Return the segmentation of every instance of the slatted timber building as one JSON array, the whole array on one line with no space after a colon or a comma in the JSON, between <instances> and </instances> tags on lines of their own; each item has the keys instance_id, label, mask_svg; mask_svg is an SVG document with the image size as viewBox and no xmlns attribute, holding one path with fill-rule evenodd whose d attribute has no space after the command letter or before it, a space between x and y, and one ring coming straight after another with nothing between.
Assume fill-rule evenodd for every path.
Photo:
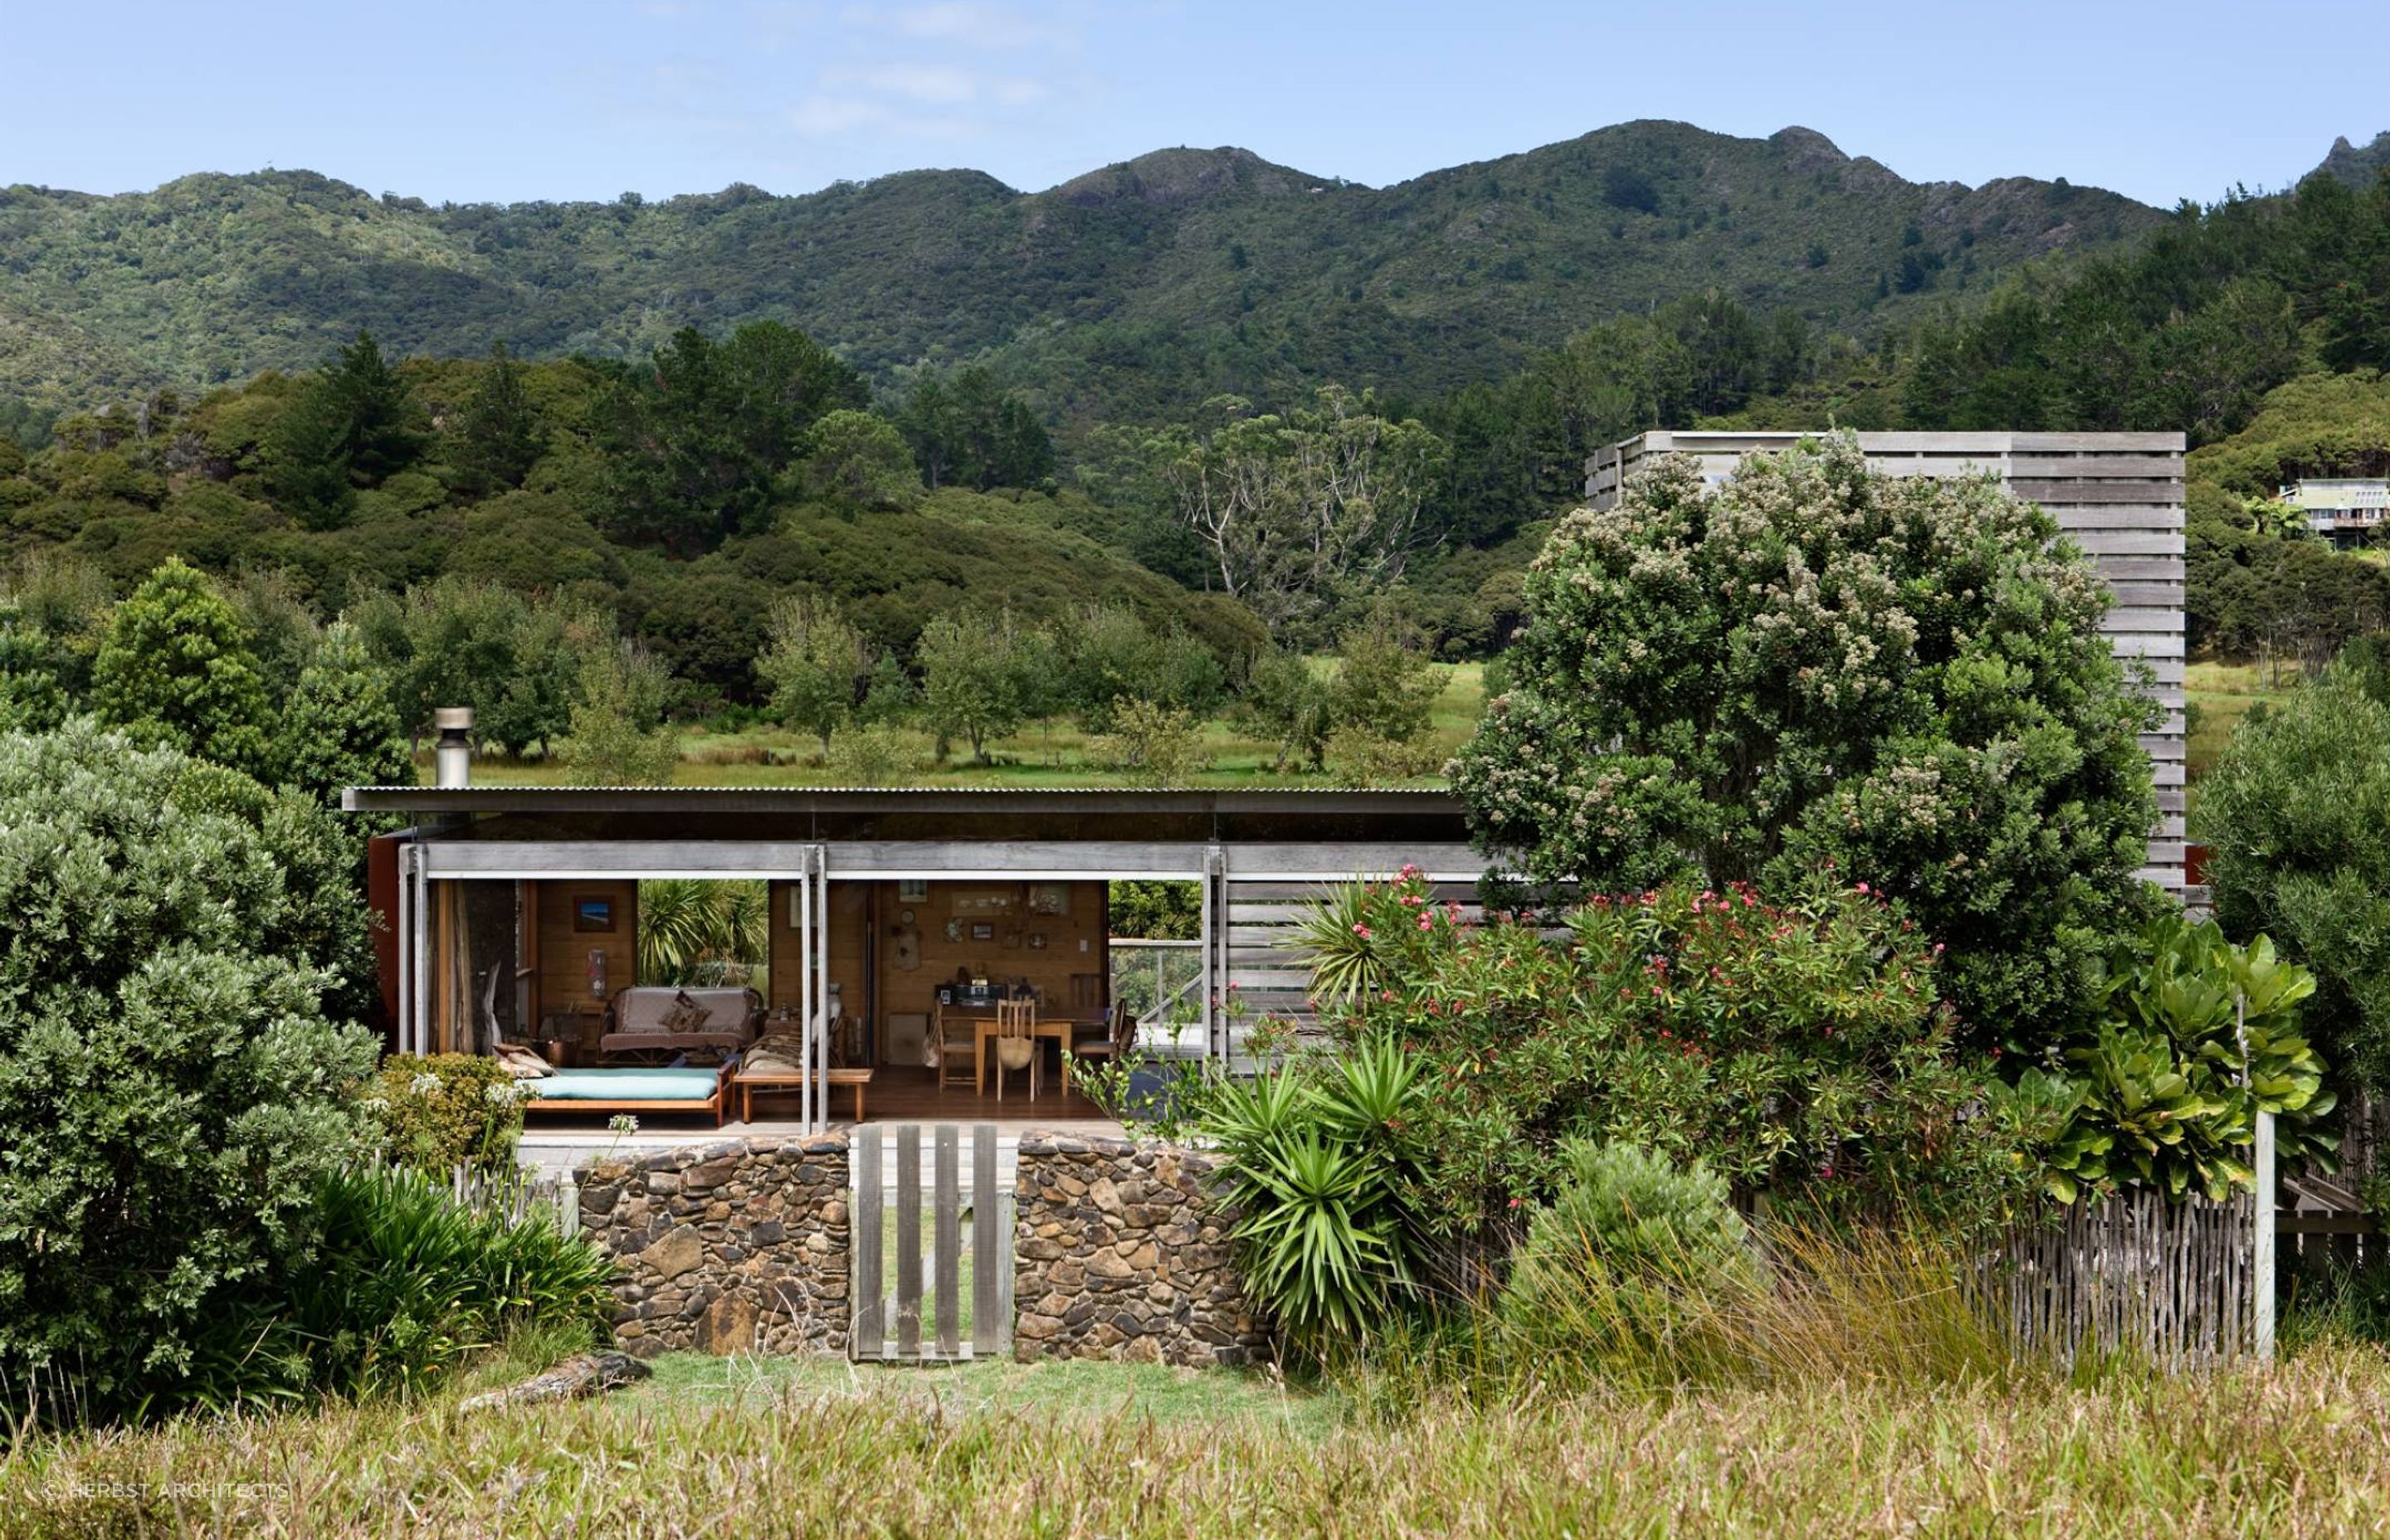
<instances>
[{"instance_id":1,"label":"slatted timber building","mask_svg":"<svg viewBox=\"0 0 2390 1540\"><path fill-rule=\"evenodd\" d=\"M2164 714L2159 729L2142 739L2152 758L2161 821L2152 832L2143 877L2197 905L2206 895L2185 888L2183 858L2186 777L2183 435L2177 433L2049 433L2003 432L1863 432L1854 435L1872 468L1889 475L1956 476L1992 473L2011 494L2039 504L2093 560L2115 597L2104 626L2118 655L2145 662ZM1746 455L1788 449L1807 435L1795 432L1677 431L1653 430L1600 450L1587 462L1586 495L1596 509L1614 505L1625 479L1649 457L1671 454L1694 456L1711 484L1726 480Z\"/></svg>"}]
</instances>

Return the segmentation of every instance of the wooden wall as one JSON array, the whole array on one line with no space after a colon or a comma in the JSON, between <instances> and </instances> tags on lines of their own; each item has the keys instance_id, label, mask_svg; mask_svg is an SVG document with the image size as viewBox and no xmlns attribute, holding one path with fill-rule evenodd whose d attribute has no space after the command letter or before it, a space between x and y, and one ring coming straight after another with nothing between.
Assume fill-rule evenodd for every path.
<instances>
[{"instance_id":1,"label":"wooden wall","mask_svg":"<svg viewBox=\"0 0 2390 1540\"><path fill-rule=\"evenodd\" d=\"M2143 877L2194 903L2204 903L2205 892L2185 893L2183 852L2186 786L2183 434L2170 433L1865 432L1856 435L1872 468L1890 475L1996 474L2014 494L2038 503L2089 556L2116 599L2103 626L2117 655L2147 663L2164 715L2159 730L2142 739L2152 760L2160 817L2151 835ZM1786 448L1805 435L1791 432L1653 431L1596 452L1587 465L1586 496L1597 509L1614 504L1625 476L1647 456L1680 452L1699 457L1705 479L1721 481L1748 453Z\"/></svg>"},{"instance_id":2,"label":"wooden wall","mask_svg":"<svg viewBox=\"0 0 2390 1540\"><path fill-rule=\"evenodd\" d=\"M1027 911L1029 883L981 880L929 883L927 898L901 901L895 880L832 880L830 885L829 982L839 984L845 1011L867 1021L876 1062L883 1022L891 1012L931 1014L938 984L953 981L958 967L993 981L1026 980L1059 1009L1072 1004L1072 974L1087 973L1108 980L1107 885L1100 881L1068 882L1069 914L1034 916ZM770 1004L795 1007L800 998L803 943L789 911L794 883L774 883L772 892ZM910 908L919 938L917 967L908 972L895 967L902 911ZM957 913L958 895L1005 895L1011 903L1007 912ZM988 924L996 934L988 941L972 940L972 924ZM944 931L949 918L958 923L960 937L950 942ZM1046 937L1043 949L1029 944L1033 933Z\"/></svg>"},{"instance_id":3,"label":"wooden wall","mask_svg":"<svg viewBox=\"0 0 2390 1540\"><path fill-rule=\"evenodd\" d=\"M587 954L594 949L606 952L608 1000L615 991L636 983L636 883L630 879L548 879L526 884L526 905L536 912L528 922L536 948L525 965L534 968L533 1015L569 1010L585 1004L605 1005L608 1001L592 999L587 983ZM574 930L575 905L583 897L610 899L613 905L613 926L606 933ZM595 1051L595 1022L585 1029L585 1051Z\"/></svg>"}]
</instances>

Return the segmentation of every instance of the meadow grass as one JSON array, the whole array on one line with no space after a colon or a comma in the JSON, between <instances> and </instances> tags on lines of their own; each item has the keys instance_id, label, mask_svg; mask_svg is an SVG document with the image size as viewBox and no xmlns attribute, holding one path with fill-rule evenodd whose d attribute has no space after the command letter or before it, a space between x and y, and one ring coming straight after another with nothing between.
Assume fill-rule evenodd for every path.
<instances>
[{"instance_id":1,"label":"meadow grass","mask_svg":"<svg viewBox=\"0 0 2390 1540\"><path fill-rule=\"evenodd\" d=\"M992 786L1020 789L1124 785L1124 777L1090 764L1086 736L1073 722L1055 717L990 743L991 765L973 764L966 752L906 777L908 784L930 786ZM723 733L700 726L682 730L675 786L806 786L825 784L819 741L812 736L772 726ZM1334 779L1303 774L1299 765L1279 773L1273 747L1249 736L1227 718L1214 717L1201 726L1206 767L1193 778L1197 786L1220 787L1330 785ZM1437 665L1445 685L1433 709L1430 734L1439 765L1474 733L1483 707L1483 664ZM555 763L533 758L518 762L489 752L475 762L475 780L498 785L552 784L560 773ZM928 765L933 747L928 734L904 734L917 761ZM418 756L418 778L428 782L432 773L429 750ZM1440 785L1440 776L1429 776L1410 784Z\"/></svg>"},{"instance_id":2,"label":"meadow grass","mask_svg":"<svg viewBox=\"0 0 2390 1540\"><path fill-rule=\"evenodd\" d=\"M0 1535L238 1534L283 1536L386 1534L927 1535L1907 1534L2224 1535L2363 1534L2390 1527L2390 1363L2373 1350L2337 1345L2271 1370L2186 1377L2114 1376L2093 1385L1799 1379L1779 1386L1641 1393L1608 1389L1484 1404L1447 1395L1392 1421L1358 1417L1330 1393L1292 1392L1256 1375L1102 1365L851 1369L839 1363L667 1360L649 1384L598 1402L465 1414L453 1397L251 1419L183 1421L147 1431L20 1437L0 1460Z\"/></svg>"},{"instance_id":3,"label":"meadow grass","mask_svg":"<svg viewBox=\"0 0 2390 1540\"><path fill-rule=\"evenodd\" d=\"M2191 662L2186 669L2186 699L2199 709L2187 738L2188 775L2194 780L2211 769L2242 720L2255 705L2284 699L2296 686L2297 669L2294 662L2281 665L2208 661Z\"/></svg>"}]
</instances>

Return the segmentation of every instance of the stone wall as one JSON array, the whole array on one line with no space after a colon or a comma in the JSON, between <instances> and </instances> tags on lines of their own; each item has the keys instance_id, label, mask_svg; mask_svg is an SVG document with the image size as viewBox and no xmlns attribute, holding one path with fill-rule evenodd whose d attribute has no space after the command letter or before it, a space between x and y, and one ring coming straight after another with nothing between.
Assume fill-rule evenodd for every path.
<instances>
[{"instance_id":1,"label":"stone wall","mask_svg":"<svg viewBox=\"0 0 2390 1540\"><path fill-rule=\"evenodd\" d=\"M1205 1366L1246 1363L1266 1355L1267 1336L1242 1295L1227 1239L1233 1218L1216 1197L1215 1158L1199 1151L1122 1139L1028 1133L1020 1139L1016 1184L1015 1356L1024 1362L1046 1358L1088 1358Z\"/></svg>"},{"instance_id":2,"label":"stone wall","mask_svg":"<svg viewBox=\"0 0 2390 1540\"><path fill-rule=\"evenodd\" d=\"M842 1135L735 1140L595 1161L579 1172L583 1229L619 1258L613 1331L622 1348L640 1357L686 1347L712 1353L844 1353L848 1341L850 1262L847 1140Z\"/></svg>"}]
</instances>

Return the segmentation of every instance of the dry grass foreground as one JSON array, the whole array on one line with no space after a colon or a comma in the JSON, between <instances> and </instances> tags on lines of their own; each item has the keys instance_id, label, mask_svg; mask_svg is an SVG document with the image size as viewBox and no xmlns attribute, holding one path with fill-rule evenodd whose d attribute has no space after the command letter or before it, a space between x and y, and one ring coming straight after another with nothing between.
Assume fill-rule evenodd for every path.
<instances>
[{"instance_id":1,"label":"dry grass foreground","mask_svg":"<svg viewBox=\"0 0 2390 1540\"><path fill-rule=\"evenodd\" d=\"M2101 1386L1908 1387L1828 1383L1649 1398L1617 1393L1476 1410L1452 1404L1383 1425L1251 1377L1090 1366L940 1371L670 1366L652 1385L600 1403L462 1418L452 1401L19 1443L0 1463L0 1532L11 1535L218 1534L310 1536L438 1532L447 1535L1348 1535L1870 1534L2230 1535L2370 1534L2390 1529L2390 1360L2372 1349L2316 1349L2275 1372L2167 1380L2119 1377Z\"/></svg>"}]
</instances>

